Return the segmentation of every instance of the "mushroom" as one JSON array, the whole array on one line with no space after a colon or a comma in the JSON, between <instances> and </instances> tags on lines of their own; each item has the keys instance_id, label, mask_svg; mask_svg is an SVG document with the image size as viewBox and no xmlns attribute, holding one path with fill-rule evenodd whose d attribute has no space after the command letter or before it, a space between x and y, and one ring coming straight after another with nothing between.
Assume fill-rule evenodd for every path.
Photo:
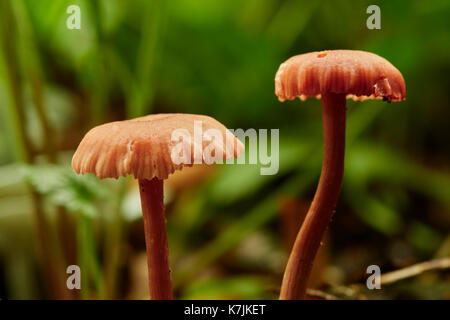
<instances>
[{"instance_id":1,"label":"mushroom","mask_svg":"<svg viewBox=\"0 0 450 320\"><path fill-rule=\"evenodd\" d=\"M150 293L150 299L164 300L173 299L168 256L168 247L163 199L163 180L176 171L197 163L212 163L216 160L224 160L239 156L244 150L243 144L224 126L213 118L201 115L181 114L156 114L129 120L107 123L91 129L83 138L72 159L72 167L75 172L81 174L92 173L101 178L115 178L132 174L139 180L140 193L145 233ZM185 157L183 162L173 158L181 155ZM181 135L174 135L175 131L180 129ZM214 152L204 153L205 147Z\"/></svg>"},{"instance_id":2,"label":"mushroom","mask_svg":"<svg viewBox=\"0 0 450 320\"><path fill-rule=\"evenodd\" d=\"M292 57L282 64L277 71L275 79L275 92L281 102L299 97L302 101L314 96L322 99L322 114L324 138L324 154L321 174L316 192L305 219L298 233L286 267L281 286L280 300L304 299L305 295L307 282L316 253L319 247L324 233L332 217L342 184L344 166L346 99L350 98L361 101L368 99L382 99L389 102L394 101L400 101L405 99L405 83L402 75L393 65L383 58L375 54L363 51L343 50L326 51L306 53Z\"/></svg>"}]
</instances>

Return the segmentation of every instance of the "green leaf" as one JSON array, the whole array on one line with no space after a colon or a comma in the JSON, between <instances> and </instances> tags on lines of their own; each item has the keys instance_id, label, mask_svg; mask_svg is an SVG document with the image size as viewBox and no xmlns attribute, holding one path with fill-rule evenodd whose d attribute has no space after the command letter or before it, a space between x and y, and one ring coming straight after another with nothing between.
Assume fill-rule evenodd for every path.
<instances>
[{"instance_id":1,"label":"green leaf","mask_svg":"<svg viewBox=\"0 0 450 320\"><path fill-rule=\"evenodd\" d=\"M95 204L95 200L104 199L108 194L107 189L101 185L97 178L91 175L80 176L75 174L69 167L57 165L32 165L24 166L24 176L27 181L33 185L36 190L47 198L51 203L64 207L70 211L77 212L90 217L94 217L98 214L98 210Z\"/></svg>"}]
</instances>

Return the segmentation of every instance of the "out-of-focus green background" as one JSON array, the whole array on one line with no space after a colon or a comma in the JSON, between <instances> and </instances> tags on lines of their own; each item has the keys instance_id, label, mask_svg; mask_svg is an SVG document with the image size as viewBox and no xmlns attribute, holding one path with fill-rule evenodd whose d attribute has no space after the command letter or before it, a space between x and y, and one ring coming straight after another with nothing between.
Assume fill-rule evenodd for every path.
<instances>
[{"instance_id":1,"label":"out-of-focus green background","mask_svg":"<svg viewBox=\"0 0 450 320\"><path fill-rule=\"evenodd\" d=\"M230 128L280 128L280 170L276 176L260 176L258 164L189 168L166 181L167 224L174 286L177 298L190 299L276 299L291 243L312 198L320 172L322 149L320 102L315 100L279 103L274 94L274 75L280 63L295 54L324 49L356 49L374 52L390 60L402 73L406 81L407 101L390 104L379 101L349 102L345 177L341 197L314 269L311 287L346 298L395 299L450 298L450 274L444 270L431 272L371 291L365 289L367 265L378 264L383 272L399 269L415 263L450 256L450 174L449 170L450 64L450 2L446 0L411 1L287 0L97 0L0 0L0 298L107 298L140 299L148 296L144 239L138 192L134 179L100 180L92 176L77 177L70 169L70 158L84 134L96 124L160 112L198 113L213 116ZM67 291L65 267L77 263L82 269L82 290ZM366 29L366 8L372 3L381 7L381 30ZM73 3L81 7L81 30L66 29L67 7Z\"/></svg>"}]
</instances>

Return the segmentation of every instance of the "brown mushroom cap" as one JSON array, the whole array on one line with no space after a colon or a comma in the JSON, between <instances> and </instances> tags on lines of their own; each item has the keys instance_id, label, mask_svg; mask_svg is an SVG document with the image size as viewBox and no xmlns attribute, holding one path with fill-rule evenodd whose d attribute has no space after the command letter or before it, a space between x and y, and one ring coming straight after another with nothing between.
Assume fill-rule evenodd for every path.
<instances>
[{"instance_id":1,"label":"brown mushroom cap","mask_svg":"<svg viewBox=\"0 0 450 320\"><path fill-rule=\"evenodd\" d=\"M243 144L224 126L219 122L209 116L186 114L156 114L129 120L107 123L93 128L83 138L72 159L72 167L75 172L83 174L92 173L101 178L116 178L130 174L133 174L136 179L151 179L155 177L159 179L165 179L176 170L180 170L185 166L191 166L194 162L194 146L197 146L194 137L194 121L201 121L203 134L210 129L215 129L222 134L223 141L212 140L207 142L202 139L201 151L211 143L219 150L222 146L224 160L233 157L238 157L244 150ZM178 142L172 142L172 132L177 129L183 129L188 131L191 137L190 145L183 144L183 149L190 148L191 152L191 164L175 164L171 157L171 150ZM204 154L201 161L207 161ZM181 139L185 144L187 140Z\"/></svg>"},{"instance_id":2,"label":"brown mushroom cap","mask_svg":"<svg viewBox=\"0 0 450 320\"><path fill-rule=\"evenodd\" d=\"M291 100L297 97L303 100L315 96L319 98L321 94L328 93L347 94L347 98L352 98L356 100L362 100L376 98L392 101L400 101L405 99L405 84L402 74L387 60L375 54L363 51L343 50L327 50L327 51L306 53L292 57L283 63L278 69L275 80L275 92L280 101Z\"/></svg>"}]
</instances>

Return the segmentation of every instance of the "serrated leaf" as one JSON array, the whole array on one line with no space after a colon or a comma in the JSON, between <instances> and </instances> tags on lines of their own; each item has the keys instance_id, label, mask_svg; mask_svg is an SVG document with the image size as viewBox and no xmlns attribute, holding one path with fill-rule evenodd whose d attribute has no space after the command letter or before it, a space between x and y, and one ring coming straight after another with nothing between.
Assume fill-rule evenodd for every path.
<instances>
[{"instance_id":1,"label":"serrated leaf","mask_svg":"<svg viewBox=\"0 0 450 320\"><path fill-rule=\"evenodd\" d=\"M98 210L95 204L95 200L104 199L108 194L108 190L94 177L89 175L81 176L75 174L69 167L58 165L52 165L34 165L24 166L23 171L25 180L32 184L36 191L45 196L51 202L56 205L64 207L70 211L80 213L92 217L98 215Z\"/></svg>"}]
</instances>

